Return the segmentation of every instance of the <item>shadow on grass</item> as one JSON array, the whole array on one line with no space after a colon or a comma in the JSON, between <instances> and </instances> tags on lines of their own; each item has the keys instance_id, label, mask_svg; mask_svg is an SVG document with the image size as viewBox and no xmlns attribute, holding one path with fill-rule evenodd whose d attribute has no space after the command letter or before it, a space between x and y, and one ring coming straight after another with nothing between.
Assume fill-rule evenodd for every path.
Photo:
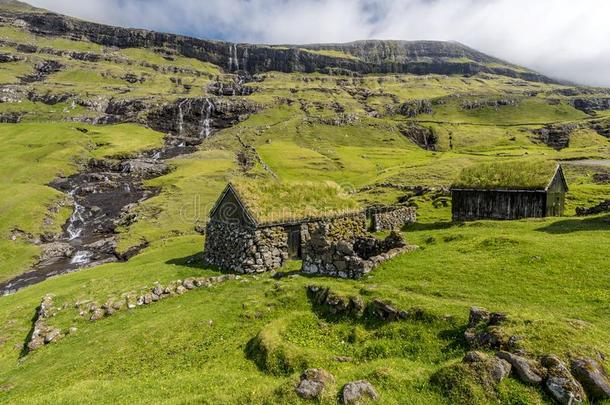
<instances>
[{"instance_id":1,"label":"shadow on grass","mask_svg":"<svg viewBox=\"0 0 610 405\"><path fill-rule=\"evenodd\" d=\"M205 270L217 272L221 274L234 274L235 272L228 270L223 269L219 267L207 264L203 258L203 254L204 253L200 252L193 255L188 256L180 258L176 258L168 260L164 263L171 265L179 266L190 269L197 270Z\"/></svg>"},{"instance_id":2,"label":"shadow on grass","mask_svg":"<svg viewBox=\"0 0 610 405\"><path fill-rule=\"evenodd\" d=\"M577 232L597 231L610 230L610 215L604 215L606 216L601 216L585 218L579 218L560 220L546 226L536 229L537 231L544 232L551 234L565 234Z\"/></svg>"},{"instance_id":3,"label":"shadow on grass","mask_svg":"<svg viewBox=\"0 0 610 405\"><path fill-rule=\"evenodd\" d=\"M40 310L40 306L38 306L35 310L33 318L31 320L31 327L26 337L21 351L19 357L21 359L28 355L30 351L29 347L28 346L29 343L32 339L33 334L36 327L36 322L38 317L38 313Z\"/></svg>"},{"instance_id":4,"label":"shadow on grass","mask_svg":"<svg viewBox=\"0 0 610 405\"><path fill-rule=\"evenodd\" d=\"M458 226L458 224L453 222L443 222L423 223L419 223L415 222L417 223L410 224L404 227L403 231L409 232L418 231L423 231L442 230L449 229L455 226Z\"/></svg>"}]
</instances>

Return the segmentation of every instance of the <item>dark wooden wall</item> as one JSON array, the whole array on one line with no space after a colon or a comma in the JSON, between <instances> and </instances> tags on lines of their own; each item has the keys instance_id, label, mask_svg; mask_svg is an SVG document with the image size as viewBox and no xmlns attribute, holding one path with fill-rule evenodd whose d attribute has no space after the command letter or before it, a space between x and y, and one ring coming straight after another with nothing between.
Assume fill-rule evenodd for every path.
<instances>
[{"instance_id":1,"label":"dark wooden wall","mask_svg":"<svg viewBox=\"0 0 610 405\"><path fill-rule=\"evenodd\" d=\"M454 221L463 221L483 219L511 220L525 218L534 218L547 216L547 194L543 191L498 191L476 190L452 190L452 212Z\"/></svg>"}]
</instances>

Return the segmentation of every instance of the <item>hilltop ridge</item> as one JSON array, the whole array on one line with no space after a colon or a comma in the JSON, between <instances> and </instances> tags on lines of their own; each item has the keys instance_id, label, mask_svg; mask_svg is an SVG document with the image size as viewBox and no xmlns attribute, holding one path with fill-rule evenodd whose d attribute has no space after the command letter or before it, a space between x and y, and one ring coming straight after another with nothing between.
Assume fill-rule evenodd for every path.
<instances>
[{"instance_id":1,"label":"hilltop ridge","mask_svg":"<svg viewBox=\"0 0 610 405\"><path fill-rule=\"evenodd\" d=\"M80 39L84 38L96 44L123 48L154 47L168 48L184 56L215 64L230 72L241 71L254 74L271 71L312 73L369 74L377 73L448 74L473 75L479 73L497 74L526 80L557 84L557 81L536 72L510 64L472 49L456 42L367 40L342 44L274 45L239 44L220 41L200 39L186 36L139 29L116 27L86 21L30 7L23 3L8 0L0 4L0 17L4 22L26 24L25 28L34 34Z\"/></svg>"}]
</instances>

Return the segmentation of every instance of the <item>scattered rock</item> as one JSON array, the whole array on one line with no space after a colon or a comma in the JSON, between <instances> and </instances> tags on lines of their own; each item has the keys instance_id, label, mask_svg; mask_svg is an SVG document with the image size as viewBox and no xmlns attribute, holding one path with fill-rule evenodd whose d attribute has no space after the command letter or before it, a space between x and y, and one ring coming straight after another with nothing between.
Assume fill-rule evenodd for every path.
<instances>
[{"instance_id":1,"label":"scattered rock","mask_svg":"<svg viewBox=\"0 0 610 405\"><path fill-rule=\"evenodd\" d=\"M295 390L295 391L301 398L308 399L315 399L320 397L323 393L324 389L335 382L334 376L322 369L309 369L301 374L299 383Z\"/></svg>"},{"instance_id":2,"label":"scattered rock","mask_svg":"<svg viewBox=\"0 0 610 405\"><path fill-rule=\"evenodd\" d=\"M342 394L342 400L343 404L351 404L358 403L361 399L366 398L373 400L377 400L379 396L372 384L367 381L363 380L358 381L350 382L344 386Z\"/></svg>"},{"instance_id":3,"label":"scattered rock","mask_svg":"<svg viewBox=\"0 0 610 405\"><path fill-rule=\"evenodd\" d=\"M590 399L599 401L610 400L610 379L603 366L593 359L585 358L578 358L571 361L571 369L574 376L582 385L589 395Z\"/></svg>"},{"instance_id":4,"label":"scattered rock","mask_svg":"<svg viewBox=\"0 0 610 405\"><path fill-rule=\"evenodd\" d=\"M386 321L396 321L407 318L407 313L398 309L392 305L383 301L379 299L375 299L368 305L368 309L371 314L381 320Z\"/></svg>"},{"instance_id":5,"label":"scattered rock","mask_svg":"<svg viewBox=\"0 0 610 405\"><path fill-rule=\"evenodd\" d=\"M506 361L511 364L513 370L518 378L525 384L537 386L542 384L544 373L541 366L537 361L503 351L501 351L496 354L497 357Z\"/></svg>"},{"instance_id":6,"label":"scattered rock","mask_svg":"<svg viewBox=\"0 0 610 405\"><path fill-rule=\"evenodd\" d=\"M481 323L488 322L490 318L490 314L488 310L484 308L474 306L470 308L469 321L468 327L472 328L475 327Z\"/></svg>"},{"instance_id":7,"label":"scattered rock","mask_svg":"<svg viewBox=\"0 0 610 405\"><path fill-rule=\"evenodd\" d=\"M541 358L541 363L547 370L546 377L544 380L544 387L551 397L560 404L565 405L570 405L583 402L586 398L585 392L580 384L574 378L564 363L557 357L553 355L549 355Z\"/></svg>"}]
</instances>

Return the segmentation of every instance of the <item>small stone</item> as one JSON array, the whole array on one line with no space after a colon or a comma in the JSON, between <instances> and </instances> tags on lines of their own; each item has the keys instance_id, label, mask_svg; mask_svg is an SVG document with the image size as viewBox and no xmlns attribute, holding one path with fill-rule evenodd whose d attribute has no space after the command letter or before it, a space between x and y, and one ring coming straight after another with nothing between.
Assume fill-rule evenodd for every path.
<instances>
[{"instance_id":1,"label":"small stone","mask_svg":"<svg viewBox=\"0 0 610 405\"><path fill-rule=\"evenodd\" d=\"M33 339L28 343L28 348L31 352L32 351L36 350L44 345L44 339L41 337L37 337Z\"/></svg>"},{"instance_id":2,"label":"small stone","mask_svg":"<svg viewBox=\"0 0 610 405\"><path fill-rule=\"evenodd\" d=\"M148 305L152 303L153 302L152 295L151 293L146 293L144 296L143 303L146 305Z\"/></svg>"},{"instance_id":3,"label":"small stone","mask_svg":"<svg viewBox=\"0 0 610 405\"><path fill-rule=\"evenodd\" d=\"M298 396L305 399L312 399L319 398L327 386L334 383L334 377L326 371L322 369L307 369L300 377L300 381L295 390Z\"/></svg>"},{"instance_id":4,"label":"small stone","mask_svg":"<svg viewBox=\"0 0 610 405\"><path fill-rule=\"evenodd\" d=\"M362 380L351 382L344 386L342 394L342 400L343 404L351 404L358 403L363 397L367 397L372 400L377 400L379 396L378 395L374 387L368 381Z\"/></svg>"},{"instance_id":5,"label":"small stone","mask_svg":"<svg viewBox=\"0 0 610 405\"><path fill-rule=\"evenodd\" d=\"M50 330L49 330L45 336L44 339L44 343L47 344L57 340L61 337L61 331L58 329L54 328Z\"/></svg>"},{"instance_id":6,"label":"small stone","mask_svg":"<svg viewBox=\"0 0 610 405\"><path fill-rule=\"evenodd\" d=\"M70 327L69 330L68 334L72 335L76 334L78 330L78 328L74 327Z\"/></svg>"},{"instance_id":7,"label":"small stone","mask_svg":"<svg viewBox=\"0 0 610 405\"><path fill-rule=\"evenodd\" d=\"M95 309L92 314L89 320L94 322L99 320L103 318L105 315L104 311L101 309Z\"/></svg>"},{"instance_id":8,"label":"small stone","mask_svg":"<svg viewBox=\"0 0 610 405\"><path fill-rule=\"evenodd\" d=\"M181 295L187 292L187 289L181 285L180 284L177 288L176 286L176 294Z\"/></svg>"}]
</instances>

